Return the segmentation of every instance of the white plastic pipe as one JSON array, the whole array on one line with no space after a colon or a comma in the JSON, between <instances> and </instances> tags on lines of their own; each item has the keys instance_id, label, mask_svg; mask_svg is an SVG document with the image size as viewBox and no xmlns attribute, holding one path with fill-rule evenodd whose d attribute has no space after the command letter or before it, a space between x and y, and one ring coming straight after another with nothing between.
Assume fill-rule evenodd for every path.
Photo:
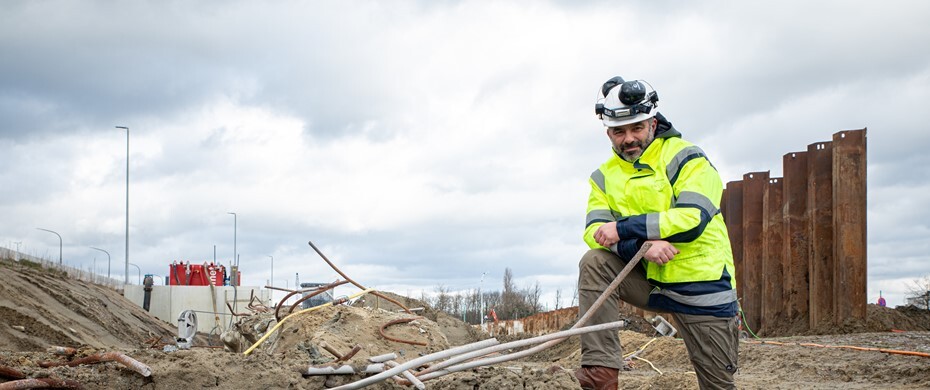
<instances>
[{"instance_id":1,"label":"white plastic pipe","mask_svg":"<svg viewBox=\"0 0 930 390\"><path fill-rule=\"evenodd\" d=\"M591 306L570 329L577 329L583 327L590 319L603 303L621 283L630 272L639 264L640 260L651 246L651 243L644 243L634 256L596 300ZM473 358L486 355L495 351L489 351L479 354L478 353L484 351L476 351L466 358L458 356L449 360L430 367L418 373L418 377L423 378L430 373L463 361ZM541 351L557 344L562 341L566 337L553 337L550 341L522 352L520 356L524 356ZM505 359L500 361L512 360L510 359ZM552 335L559 333L549 334Z\"/></svg>"},{"instance_id":2,"label":"white plastic pipe","mask_svg":"<svg viewBox=\"0 0 930 390\"><path fill-rule=\"evenodd\" d=\"M390 353L386 354L374 356L369 357L368 360L373 363L383 363L390 360L394 360L398 358L397 357L396 353Z\"/></svg>"},{"instance_id":3,"label":"white plastic pipe","mask_svg":"<svg viewBox=\"0 0 930 390\"><path fill-rule=\"evenodd\" d=\"M336 367L309 367L307 371L302 374L306 376L329 375L347 375L361 373L381 373L384 369L384 364L378 363L368 365L359 371L357 371L356 367L349 365L344 365Z\"/></svg>"},{"instance_id":4,"label":"white plastic pipe","mask_svg":"<svg viewBox=\"0 0 930 390\"><path fill-rule=\"evenodd\" d=\"M347 390L358 389L374 383L380 382L409 369L414 368L426 363L463 353L465 353L498 344L498 340L492 338L474 343L461 346L441 351L412 360L370 377L358 381L334 388L331 390Z\"/></svg>"},{"instance_id":5,"label":"white plastic pipe","mask_svg":"<svg viewBox=\"0 0 930 390\"><path fill-rule=\"evenodd\" d=\"M403 376L412 383L417 389L421 390L425 390L427 387L408 370L402 371ZM385 361L385 364L392 368L401 365L393 360Z\"/></svg>"},{"instance_id":6,"label":"white plastic pipe","mask_svg":"<svg viewBox=\"0 0 930 390\"><path fill-rule=\"evenodd\" d=\"M418 376L421 382L451 373L482 366L490 365L521 358L535 353L558 343L571 336L592 332L619 328L626 325L626 321L621 320L614 322L572 329L532 338L502 344L469 353L458 355L437 365L430 367L432 371ZM508 349L521 347L543 342L547 342L536 347L515 353L477 360L453 366L453 364ZM443 370L444 367L449 367Z\"/></svg>"}]
</instances>

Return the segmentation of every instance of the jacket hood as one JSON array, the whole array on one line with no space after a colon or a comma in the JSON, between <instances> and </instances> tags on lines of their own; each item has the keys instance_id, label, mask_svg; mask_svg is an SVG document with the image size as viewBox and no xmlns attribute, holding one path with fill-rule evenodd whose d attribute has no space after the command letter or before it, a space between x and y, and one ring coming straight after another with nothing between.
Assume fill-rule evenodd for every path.
<instances>
[{"instance_id":1,"label":"jacket hood","mask_svg":"<svg viewBox=\"0 0 930 390\"><path fill-rule=\"evenodd\" d=\"M655 134L655 138L662 138L681 137L681 133L673 127L672 123L665 118L661 113L656 113L655 117L658 123Z\"/></svg>"}]
</instances>

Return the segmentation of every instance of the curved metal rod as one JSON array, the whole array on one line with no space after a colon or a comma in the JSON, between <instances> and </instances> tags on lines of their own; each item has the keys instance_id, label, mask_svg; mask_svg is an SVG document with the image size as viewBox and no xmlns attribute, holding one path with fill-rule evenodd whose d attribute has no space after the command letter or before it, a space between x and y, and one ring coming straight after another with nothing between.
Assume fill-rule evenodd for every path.
<instances>
[{"instance_id":1,"label":"curved metal rod","mask_svg":"<svg viewBox=\"0 0 930 390\"><path fill-rule=\"evenodd\" d=\"M281 317L279 315L280 308L283 306L285 301L294 295L300 293L311 291L315 291L315 289L304 289L302 290L296 290L292 291L288 294L276 305L275 310L275 319L279 321L280 321Z\"/></svg>"},{"instance_id":2,"label":"curved metal rod","mask_svg":"<svg viewBox=\"0 0 930 390\"><path fill-rule=\"evenodd\" d=\"M348 283L348 280L342 280L323 286L318 287L317 291L315 291L301 298L294 303L289 309L287 314L293 313L294 310L303 302L311 298L324 292L340 285Z\"/></svg>"},{"instance_id":3,"label":"curved metal rod","mask_svg":"<svg viewBox=\"0 0 930 390\"><path fill-rule=\"evenodd\" d=\"M390 326L398 324L411 322L422 318L424 317L416 317L412 318L408 318L393 320L386 323L379 328L379 334L386 339L391 341L415 345L423 346L427 346L428 344L424 342L404 340L388 336L385 333L385 329Z\"/></svg>"},{"instance_id":4,"label":"curved metal rod","mask_svg":"<svg viewBox=\"0 0 930 390\"><path fill-rule=\"evenodd\" d=\"M360 289L368 289L361 285L350 278L346 275L333 264L312 242L313 241L308 241L308 243L329 266L344 278ZM372 291L371 294L383 298L396 305L402 308L409 314L413 314L409 308L399 302L376 291Z\"/></svg>"},{"instance_id":5,"label":"curved metal rod","mask_svg":"<svg viewBox=\"0 0 930 390\"><path fill-rule=\"evenodd\" d=\"M236 313L233 308L227 300L226 305L229 310L231 315L234 316L248 316L251 314L243 313Z\"/></svg>"}]
</instances>

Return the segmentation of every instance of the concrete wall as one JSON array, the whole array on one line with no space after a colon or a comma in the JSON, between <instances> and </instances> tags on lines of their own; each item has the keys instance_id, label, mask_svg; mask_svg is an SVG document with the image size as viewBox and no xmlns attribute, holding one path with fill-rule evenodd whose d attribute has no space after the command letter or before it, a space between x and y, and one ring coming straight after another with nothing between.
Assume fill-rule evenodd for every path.
<instances>
[{"instance_id":1,"label":"concrete wall","mask_svg":"<svg viewBox=\"0 0 930 390\"><path fill-rule=\"evenodd\" d=\"M217 333L227 329L231 316L225 302L234 306L239 313L249 312L247 306L252 293L268 305L271 291L257 287L241 286L235 289L231 286L214 287L212 292L210 286L171 286L155 285L152 290L149 313L168 323L176 326L180 313L185 310L196 310L198 331L208 333L218 326ZM125 285L124 296L142 308L144 296L143 286L135 285ZM219 317L219 323L215 320Z\"/></svg>"}]
</instances>

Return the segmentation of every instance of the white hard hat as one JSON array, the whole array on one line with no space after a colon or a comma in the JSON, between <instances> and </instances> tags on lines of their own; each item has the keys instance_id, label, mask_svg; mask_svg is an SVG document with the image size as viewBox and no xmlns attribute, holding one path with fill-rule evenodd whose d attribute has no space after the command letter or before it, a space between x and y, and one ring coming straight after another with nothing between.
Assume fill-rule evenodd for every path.
<instances>
[{"instance_id":1,"label":"white hard hat","mask_svg":"<svg viewBox=\"0 0 930 390\"><path fill-rule=\"evenodd\" d=\"M595 112L602 120L606 127L615 127L638 122L655 117L657 113L657 106L658 96L654 89L646 82L642 80L625 81L621 78L615 77L605 83L602 87L595 108Z\"/></svg>"}]
</instances>

